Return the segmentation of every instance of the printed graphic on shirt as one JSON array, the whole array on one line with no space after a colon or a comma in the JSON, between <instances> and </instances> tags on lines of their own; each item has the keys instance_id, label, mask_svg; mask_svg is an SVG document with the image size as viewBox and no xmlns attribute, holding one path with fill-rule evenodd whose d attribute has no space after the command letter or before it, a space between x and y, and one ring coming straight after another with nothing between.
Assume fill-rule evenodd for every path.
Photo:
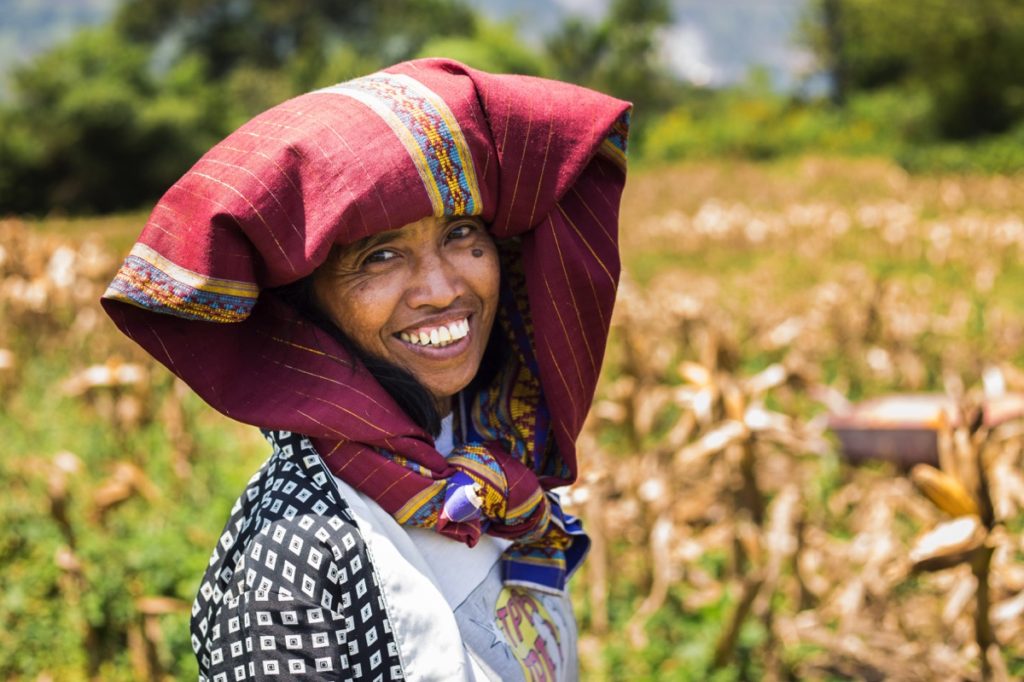
<instances>
[{"instance_id":1,"label":"printed graphic on shirt","mask_svg":"<svg viewBox=\"0 0 1024 682\"><path fill-rule=\"evenodd\" d=\"M500 593L496 604L495 619L523 672L524 678L528 681L544 682L558 680L558 669L564 669L564 662L560 660L562 651L559 630L555 622L537 596L526 590L505 587Z\"/></svg>"},{"instance_id":2,"label":"printed graphic on shirt","mask_svg":"<svg viewBox=\"0 0 1024 682\"><path fill-rule=\"evenodd\" d=\"M463 640L474 659L484 670L478 678L494 682L567 682L578 679L577 634L571 603L569 597L507 587L502 583L500 562L496 562L487 576L454 611Z\"/></svg>"}]
</instances>

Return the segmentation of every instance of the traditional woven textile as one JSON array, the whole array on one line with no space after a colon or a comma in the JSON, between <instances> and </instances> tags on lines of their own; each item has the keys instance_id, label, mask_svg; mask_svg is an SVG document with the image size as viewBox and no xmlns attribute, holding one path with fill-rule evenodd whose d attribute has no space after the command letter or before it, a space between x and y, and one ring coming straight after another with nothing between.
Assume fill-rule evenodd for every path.
<instances>
[{"instance_id":1,"label":"traditional woven textile","mask_svg":"<svg viewBox=\"0 0 1024 682\"><path fill-rule=\"evenodd\" d=\"M482 531L515 540L505 559L505 580L558 591L585 546L573 539L578 530L543 492L576 479L575 443L593 396L607 336L618 277L617 216L624 176L629 104L586 89L543 79L483 73L448 60L416 60L290 100L254 118L208 152L163 196L104 297L104 307L120 329L185 381L209 404L232 418L265 428L308 435L332 472L374 500L401 523L427 527L473 546ZM279 299L272 289L307 276L324 261L333 244L345 244L431 216L480 215L497 241L503 261L498 328L512 347L509 363L485 391L462 399L469 407L468 437L447 460L360 364L328 335Z\"/></svg>"}]
</instances>

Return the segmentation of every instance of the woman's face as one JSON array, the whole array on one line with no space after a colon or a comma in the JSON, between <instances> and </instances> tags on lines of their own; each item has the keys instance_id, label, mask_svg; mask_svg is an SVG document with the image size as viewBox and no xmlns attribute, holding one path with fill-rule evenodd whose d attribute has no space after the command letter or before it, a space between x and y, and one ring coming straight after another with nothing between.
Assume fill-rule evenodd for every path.
<instances>
[{"instance_id":1,"label":"woman's face","mask_svg":"<svg viewBox=\"0 0 1024 682\"><path fill-rule=\"evenodd\" d=\"M440 402L464 388L477 373L496 314L500 275L496 245L478 218L441 219L430 217L391 231L371 236L333 253L314 275L314 290L319 304L343 332L365 352L408 370Z\"/></svg>"}]
</instances>

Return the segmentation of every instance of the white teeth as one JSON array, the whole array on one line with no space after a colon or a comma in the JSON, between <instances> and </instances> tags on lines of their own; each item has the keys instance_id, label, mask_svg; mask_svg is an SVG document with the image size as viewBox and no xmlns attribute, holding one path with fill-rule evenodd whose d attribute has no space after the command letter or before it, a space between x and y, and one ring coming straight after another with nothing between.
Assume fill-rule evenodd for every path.
<instances>
[{"instance_id":1,"label":"white teeth","mask_svg":"<svg viewBox=\"0 0 1024 682\"><path fill-rule=\"evenodd\" d=\"M459 321L452 322L445 326L441 326L428 330L423 330L411 332L400 332L399 337L405 342L417 345L444 347L467 336L469 332L469 324L467 318Z\"/></svg>"},{"instance_id":2,"label":"white teeth","mask_svg":"<svg viewBox=\"0 0 1024 682\"><path fill-rule=\"evenodd\" d=\"M457 321L451 324L448 329L452 339L454 340L458 340L465 337L468 332L468 325L465 320Z\"/></svg>"}]
</instances>

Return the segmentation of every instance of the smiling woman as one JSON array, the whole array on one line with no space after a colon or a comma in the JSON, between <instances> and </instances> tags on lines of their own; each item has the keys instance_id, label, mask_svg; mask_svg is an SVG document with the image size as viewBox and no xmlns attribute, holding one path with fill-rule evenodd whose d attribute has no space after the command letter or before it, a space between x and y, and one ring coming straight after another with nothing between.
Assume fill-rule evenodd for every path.
<instances>
[{"instance_id":1,"label":"smiling woman","mask_svg":"<svg viewBox=\"0 0 1024 682\"><path fill-rule=\"evenodd\" d=\"M437 400L439 415L449 412L450 397L467 386L476 374L488 342L497 307L499 268L496 246L478 218L442 219L430 216L396 230L368 237L345 248L335 250L315 275L316 300L342 332L360 349L409 372Z\"/></svg>"},{"instance_id":2,"label":"smiling woman","mask_svg":"<svg viewBox=\"0 0 1024 682\"><path fill-rule=\"evenodd\" d=\"M447 60L420 60L295 98L255 118L208 152L159 202L140 238L104 296L104 307L118 326L225 415L261 427L274 450L235 504L200 586L192 612L192 639L202 680L235 680L315 674L318 679L494 680L573 679L576 675L576 627L565 588L589 546L578 520L563 512L554 489L576 480L576 438L591 403L606 341L618 277L617 214L624 173L628 104L582 88L534 78L486 74Z\"/></svg>"}]
</instances>

